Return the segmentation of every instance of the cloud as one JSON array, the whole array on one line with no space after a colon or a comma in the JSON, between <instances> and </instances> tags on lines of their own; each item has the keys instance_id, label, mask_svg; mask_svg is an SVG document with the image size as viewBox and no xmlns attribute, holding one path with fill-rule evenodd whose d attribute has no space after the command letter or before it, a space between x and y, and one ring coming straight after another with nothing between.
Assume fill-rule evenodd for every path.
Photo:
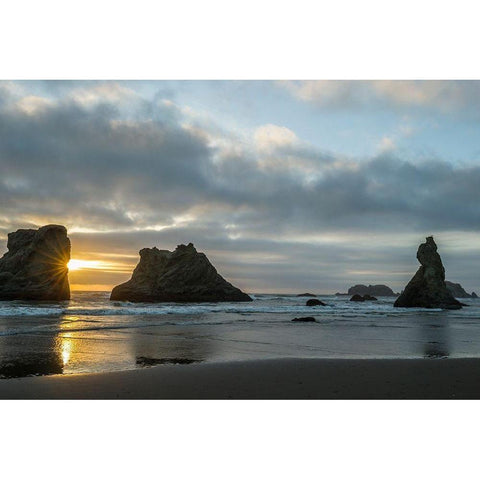
<instances>
[{"instance_id":1,"label":"cloud","mask_svg":"<svg viewBox=\"0 0 480 480\"><path fill-rule=\"evenodd\" d=\"M89 106L101 103L114 103L125 102L136 98L137 94L132 90L114 82L104 82L88 87L81 87L75 88L69 91L67 98L71 98L75 102L85 106Z\"/></svg>"},{"instance_id":2,"label":"cloud","mask_svg":"<svg viewBox=\"0 0 480 480\"><path fill-rule=\"evenodd\" d=\"M380 140L378 147L380 152L380 153L384 153L389 152L395 150L396 146L395 142L391 137L385 136Z\"/></svg>"},{"instance_id":3,"label":"cloud","mask_svg":"<svg viewBox=\"0 0 480 480\"><path fill-rule=\"evenodd\" d=\"M270 124L264 125L257 128L254 134L254 140L256 145L260 152L270 152L275 149L296 144L298 142L298 138L294 132L286 127Z\"/></svg>"},{"instance_id":4,"label":"cloud","mask_svg":"<svg viewBox=\"0 0 480 480\"><path fill-rule=\"evenodd\" d=\"M47 108L53 104L50 100L41 97L30 95L32 96L27 96L22 98L18 102L16 106L17 108L28 115L34 115Z\"/></svg>"},{"instance_id":5,"label":"cloud","mask_svg":"<svg viewBox=\"0 0 480 480\"><path fill-rule=\"evenodd\" d=\"M411 108L427 108L446 113L463 111L471 113L480 106L480 81L406 80L372 80L368 81L338 80L309 80L307 81L284 81L276 83L299 99L323 107L330 107L347 109L361 107L376 108L380 107Z\"/></svg>"},{"instance_id":6,"label":"cloud","mask_svg":"<svg viewBox=\"0 0 480 480\"><path fill-rule=\"evenodd\" d=\"M0 89L0 237L17 228L60 222L70 227L76 251L97 254L134 255L141 247L157 245L167 249L192 240L214 260L229 279L250 290L300 289L333 290L346 288L345 277L358 281L387 281L397 288L416 268L414 252L426 233L477 232L480 207L478 200L480 166L458 167L436 158L414 162L401 157L394 147L395 139L387 136L381 140L379 154L367 159L349 159L323 151L303 141L289 127L265 123L252 132L225 131L209 119L159 96L150 101L110 85L114 92L107 95L95 84L89 94L82 85L83 98L66 93L46 101L11 87ZM110 272L104 278L124 280L125 273ZM403 239L399 246L394 241L399 235ZM343 86L339 95L348 95Z\"/></svg>"}]
</instances>

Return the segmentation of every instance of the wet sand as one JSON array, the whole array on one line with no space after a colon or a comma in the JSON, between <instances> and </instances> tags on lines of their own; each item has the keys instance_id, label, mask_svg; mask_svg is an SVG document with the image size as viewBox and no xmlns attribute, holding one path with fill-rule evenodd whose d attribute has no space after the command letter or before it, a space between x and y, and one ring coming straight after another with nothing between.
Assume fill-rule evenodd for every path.
<instances>
[{"instance_id":1,"label":"wet sand","mask_svg":"<svg viewBox=\"0 0 480 480\"><path fill-rule=\"evenodd\" d=\"M58 375L0 380L0 398L5 399L450 399L480 399L480 359L337 360L327 359L279 359L269 360L183 365L165 365L128 371L94 374Z\"/></svg>"}]
</instances>

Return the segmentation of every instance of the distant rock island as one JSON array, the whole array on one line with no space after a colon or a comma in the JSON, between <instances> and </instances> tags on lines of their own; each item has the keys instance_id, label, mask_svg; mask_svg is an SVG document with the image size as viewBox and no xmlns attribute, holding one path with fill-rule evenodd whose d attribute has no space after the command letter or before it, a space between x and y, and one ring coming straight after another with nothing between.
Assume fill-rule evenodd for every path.
<instances>
[{"instance_id":1,"label":"distant rock island","mask_svg":"<svg viewBox=\"0 0 480 480\"><path fill-rule=\"evenodd\" d=\"M376 285L367 285L359 284L352 287L350 287L347 294L350 295L359 295L363 296L367 295L374 296L398 296L391 288L387 286L382 284Z\"/></svg>"},{"instance_id":2,"label":"distant rock island","mask_svg":"<svg viewBox=\"0 0 480 480\"><path fill-rule=\"evenodd\" d=\"M455 298L476 298L476 293L472 291L472 294L468 294L461 285L461 284L448 281L445 281L446 287Z\"/></svg>"},{"instance_id":3,"label":"distant rock island","mask_svg":"<svg viewBox=\"0 0 480 480\"><path fill-rule=\"evenodd\" d=\"M402 293L397 299L394 304L395 307L416 307L433 308L460 309L463 305L457 300L456 300L448 289L445 282L445 271L440 256L437 251L437 246L434 241L432 236L426 238L426 242L420 245L417 252L417 258L421 265L414 276L407 285Z\"/></svg>"},{"instance_id":4,"label":"distant rock island","mask_svg":"<svg viewBox=\"0 0 480 480\"><path fill-rule=\"evenodd\" d=\"M399 294L394 292L391 288L385 285L381 284L375 285L370 285L358 284L349 288L347 293L342 293L338 292L334 295L341 296L352 296L356 295L361 296L398 296Z\"/></svg>"},{"instance_id":5,"label":"distant rock island","mask_svg":"<svg viewBox=\"0 0 480 480\"><path fill-rule=\"evenodd\" d=\"M7 247L8 251L0 260L0 300L70 300L70 293L67 264L70 259L71 245L65 227L60 225L47 225L37 229L20 229L8 235Z\"/></svg>"},{"instance_id":6,"label":"distant rock island","mask_svg":"<svg viewBox=\"0 0 480 480\"><path fill-rule=\"evenodd\" d=\"M229 283L218 273L205 254L197 252L193 244L189 243L188 245L178 245L175 251L160 250L155 247L140 250L140 261L136 267L130 280L115 287L112 291L110 299L115 300L137 302L222 302L226 301L239 302L253 301L249 296Z\"/></svg>"}]
</instances>

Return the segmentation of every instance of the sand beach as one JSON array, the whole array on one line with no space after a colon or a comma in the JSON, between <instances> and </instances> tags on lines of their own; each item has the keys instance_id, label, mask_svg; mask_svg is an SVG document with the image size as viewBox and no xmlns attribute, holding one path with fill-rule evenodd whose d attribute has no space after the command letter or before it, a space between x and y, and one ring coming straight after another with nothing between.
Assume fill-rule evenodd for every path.
<instances>
[{"instance_id":1,"label":"sand beach","mask_svg":"<svg viewBox=\"0 0 480 480\"><path fill-rule=\"evenodd\" d=\"M399 360L297 359L279 359L275 360L245 361L184 365L164 365L138 370L92 374L60 375L0 380L0 399L7 399L476 399L480 398L480 359L403 359Z\"/></svg>"}]
</instances>

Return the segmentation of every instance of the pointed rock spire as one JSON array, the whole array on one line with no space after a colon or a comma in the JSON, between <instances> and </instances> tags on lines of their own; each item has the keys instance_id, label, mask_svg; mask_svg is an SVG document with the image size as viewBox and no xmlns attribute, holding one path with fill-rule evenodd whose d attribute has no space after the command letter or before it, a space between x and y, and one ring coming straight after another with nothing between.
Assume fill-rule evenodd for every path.
<instances>
[{"instance_id":1,"label":"pointed rock spire","mask_svg":"<svg viewBox=\"0 0 480 480\"><path fill-rule=\"evenodd\" d=\"M462 304L456 300L447 288L445 281L445 271L440 256L437 251L437 246L434 241L432 236L426 237L426 242L420 245L417 252L417 258L421 265L414 276L407 285L402 293L397 299L394 304L395 307L413 307L436 308L457 309L461 308Z\"/></svg>"}]
</instances>

